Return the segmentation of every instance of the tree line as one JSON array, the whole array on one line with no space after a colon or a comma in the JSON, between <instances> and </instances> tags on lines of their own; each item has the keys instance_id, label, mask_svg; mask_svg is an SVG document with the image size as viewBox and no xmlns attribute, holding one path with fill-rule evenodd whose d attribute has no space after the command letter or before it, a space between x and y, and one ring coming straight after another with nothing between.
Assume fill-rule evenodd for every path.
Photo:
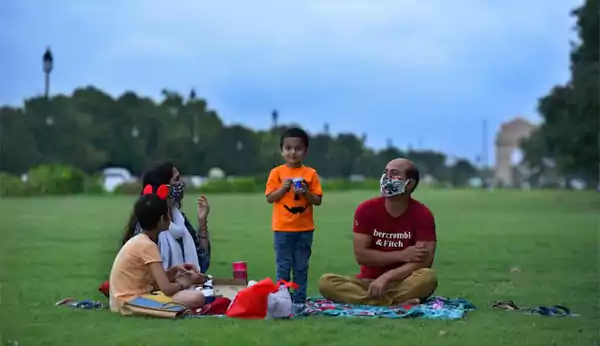
<instances>
[{"instance_id":1,"label":"tree line","mask_svg":"<svg viewBox=\"0 0 600 346\"><path fill-rule=\"evenodd\" d=\"M278 113L272 113L273 127L265 131L254 130L241 125L226 126L216 111L208 107L207 101L192 94L187 97L165 89L159 102L129 91L115 98L92 86L76 89L71 95L55 95L48 98L34 97L25 100L23 106L18 108L4 107L0 109L1 140L0 157L0 170L20 174L39 164L64 164L76 166L89 173L111 166L125 167L138 176L157 159L169 159L175 162L185 174L205 175L211 168L218 167L228 175L243 176L259 176L267 174L271 167L280 163L279 136L288 126L277 124ZM379 177L386 162L397 157L406 156L417 162L423 170L441 180L462 184L467 179L477 174L476 169L466 160L459 160L448 167L446 154L433 151L403 151L393 146L377 151L365 146L366 136L357 136L351 133L341 133L335 136L328 133L328 125L324 124L324 131L311 135L310 154L306 163L315 166L324 177L348 177L354 174L369 177Z\"/></svg>"}]
</instances>

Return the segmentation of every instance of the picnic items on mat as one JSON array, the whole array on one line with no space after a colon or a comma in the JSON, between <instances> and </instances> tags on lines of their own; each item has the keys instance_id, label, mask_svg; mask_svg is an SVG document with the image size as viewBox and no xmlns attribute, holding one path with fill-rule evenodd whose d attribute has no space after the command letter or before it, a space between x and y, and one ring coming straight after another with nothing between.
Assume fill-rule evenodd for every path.
<instances>
[{"instance_id":1,"label":"picnic items on mat","mask_svg":"<svg viewBox=\"0 0 600 346\"><path fill-rule=\"evenodd\" d=\"M269 294L268 301L267 318L285 318L289 317L293 315L293 304L291 296L288 288L298 289L298 285L292 282L287 282L280 280L277 284L279 287L277 291Z\"/></svg>"},{"instance_id":2,"label":"picnic items on mat","mask_svg":"<svg viewBox=\"0 0 600 346\"><path fill-rule=\"evenodd\" d=\"M213 285L213 277L209 275L208 274L206 282L202 285L198 285L195 289L200 290L205 298L205 303L212 303L216 298L215 291Z\"/></svg>"},{"instance_id":3,"label":"picnic items on mat","mask_svg":"<svg viewBox=\"0 0 600 346\"><path fill-rule=\"evenodd\" d=\"M548 307L544 306L539 306L532 308L530 308L519 306L512 300L501 300L495 302L492 307L507 310L519 310L529 314L535 315L546 316L578 317L578 314L573 314L569 308L563 305L556 305Z\"/></svg>"},{"instance_id":4,"label":"picnic items on mat","mask_svg":"<svg viewBox=\"0 0 600 346\"><path fill-rule=\"evenodd\" d=\"M104 282L98 287L98 291L100 292L108 298L109 296L109 282L108 280Z\"/></svg>"},{"instance_id":5,"label":"picnic items on mat","mask_svg":"<svg viewBox=\"0 0 600 346\"><path fill-rule=\"evenodd\" d=\"M231 304L231 300L229 298L219 297L215 298L213 302L206 304L200 309L193 311L191 315L213 316L216 315L224 315Z\"/></svg>"},{"instance_id":6,"label":"picnic items on mat","mask_svg":"<svg viewBox=\"0 0 600 346\"><path fill-rule=\"evenodd\" d=\"M267 316L269 309L269 298L270 294L278 292L281 285L286 286L285 289L293 286L296 284L281 280L276 283L275 284L271 278L266 278L238 292L226 313L228 317L244 318L251 319L262 319ZM277 312L280 313L286 308L285 306ZM291 309L291 304L289 308Z\"/></svg>"},{"instance_id":7,"label":"picnic items on mat","mask_svg":"<svg viewBox=\"0 0 600 346\"><path fill-rule=\"evenodd\" d=\"M438 319L441 320L453 320L463 318L466 313L476 308L472 303L464 299L451 299L438 296L430 298L419 304L414 305L385 307L337 303L322 297L314 297L308 298L305 309L295 316L319 316L344 317L394 318L396 319L405 318Z\"/></svg>"},{"instance_id":8,"label":"picnic items on mat","mask_svg":"<svg viewBox=\"0 0 600 346\"><path fill-rule=\"evenodd\" d=\"M232 262L233 276L234 279L240 279L246 281L247 284L248 280L248 269L247 262L243 261L235 261L237 262Z\"/></svg>"},{"instance_id":9,"label":"picnic items on mat","mask_svg":"<svg viewBox=\"0 0 600 346\"><path fill-rule=\"evenodd\" d=\"M138 315L150 316L164 318L174 318L182 316L190 312L185 305L172 302L163 303L143 296L141 296L124 303L124 306L133 313Z\"/></svg>"}]
</instances>

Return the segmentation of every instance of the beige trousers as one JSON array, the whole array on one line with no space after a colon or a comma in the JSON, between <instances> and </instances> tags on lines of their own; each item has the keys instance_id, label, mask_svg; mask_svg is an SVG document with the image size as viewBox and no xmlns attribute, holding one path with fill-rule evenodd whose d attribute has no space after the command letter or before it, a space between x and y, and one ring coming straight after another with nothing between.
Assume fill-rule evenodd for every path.
<instances>
[{"instance_id":1,"label":"beige trousers","mask_svg":"<svg viewBox=\"0 0 600 346\"><path fill-rule=\"evenodd\" d=\"M390 283L387 288L384 294L381 298L373 298L368 295L368 288L373 279L359 279L354 277L344 276L333 274L323 274L319 280L319 292L326 298L340 303L370 305L377 306L390 306L404 302L415 298L424 299L432 295L437 286L437 277L434 270L429 268L424 268L416 271L404 280Z\"/></svg>"}]
</instances>

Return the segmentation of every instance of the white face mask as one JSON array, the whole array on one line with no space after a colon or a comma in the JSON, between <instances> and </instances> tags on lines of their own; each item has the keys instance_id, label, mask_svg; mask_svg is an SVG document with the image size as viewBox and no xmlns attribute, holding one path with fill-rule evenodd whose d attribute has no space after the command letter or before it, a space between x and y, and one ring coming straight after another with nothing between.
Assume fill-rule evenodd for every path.
<instances>
[{"instance_id":1,"label":"white face mask","mask_svg":"<svg viewBox=\"0 0 600 346\"><path fill-rule=\"evenodd\" d=\"M406 179L399 177L390 177L386 175L388 174L383 174L380 180L380 189L382 196L386 197L390 197L405 194L406 187L410 181L410 179Z\"/></svg>"}]
</instances>

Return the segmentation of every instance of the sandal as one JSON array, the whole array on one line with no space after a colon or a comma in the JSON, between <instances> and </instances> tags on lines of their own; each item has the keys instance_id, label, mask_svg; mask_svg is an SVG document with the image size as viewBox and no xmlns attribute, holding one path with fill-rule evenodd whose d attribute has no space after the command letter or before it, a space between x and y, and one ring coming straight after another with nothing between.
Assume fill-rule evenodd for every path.
<instances>
[{"instance_id":1,"label":"sandal","mask_svg":"<svg viewBox=\"0 0 600 346\"><path fill-rule=\"evenodd\" d=\"M544 306L539 306L529 311L530 314L538 314L542 316L549 316L576 317L580 315L572 314L570 309L564 306L560 305L556 305L549 308Z\"/></svg>"},{"instance_id":2,"label":"sandal","mask_svg":"<svg viewBox=\"0 0 600 346\"><path fill-rule=\"evenodd\" d=\"M78 302L74 302L70 304L72 307L86 309L100 309L104 308L103 304L101 302L88 300L83 300Z\"/></svg>"},{"instance_id":3,"label":"sandal","mask_svg":"<svg viewBox=\"0 0 600 346\"><path fill-rule=\"evenodd\" d=\"M511 300L501 300L495 302L492 307L494 308L498 308L506 310L518 310L522 309Z\"/></svg>"},{"instance_id":4,"label":"sandal","mask_svg":"<svg viewBox=\"0 0 600 346\"><path fill-rule=\"evenodd\" d=\"M63 305L69 303L73 302L75 299L76 298L68 297L70 298L65 298L60 300L55 303L55 306Z\"/></svg>"}]
</instances>

